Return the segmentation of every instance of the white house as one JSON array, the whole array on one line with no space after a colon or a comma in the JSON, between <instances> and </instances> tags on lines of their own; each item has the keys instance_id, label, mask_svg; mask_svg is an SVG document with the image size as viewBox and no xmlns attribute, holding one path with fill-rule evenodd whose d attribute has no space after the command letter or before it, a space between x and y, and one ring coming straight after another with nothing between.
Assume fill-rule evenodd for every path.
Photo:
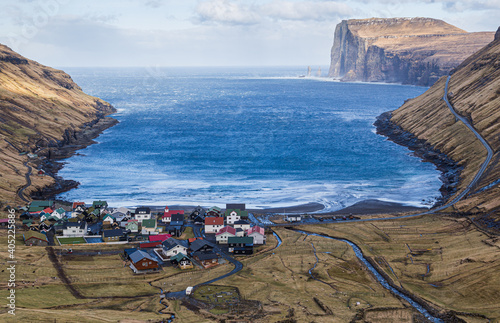
<instances>
[{"instance_id":1,"label":"white house","mask_svg":"<svg viewBox=\"0 0 500 323\"><path fill-rule=\"evenodd\" d=\"M174 256L180 253L187 254L188 254L187 249L188 249L186 244L185 246L181 241L173 238L169 238L162 243L163 247L163 253L168 259L173 256Z\"/></svg>"},{"instance_id":2,"label":"white house","mask_svg":"<svg viewBox=\"0 0 500 323\"><path fill-rule=\"evenodd\" d=\"M66 222L62 230L63 232L63 236L68 237L82 237L87 234L87 222L85 221L81 221L77 222Z\"/></svg>"},{"instance_id":3,"label":"white house","mask_svg":"<svg viewBox=\"0 0 500 323\"><path fill-rule=\"evenodd\" d=\"M218 233L224 226L224 218L222 217L206 217L205 220L205 228L204 226L205 233Z\"/></svg>"},{"instance_id":4,"label":"white house","mask_svg":"<svg viewBox=\"0 0 500 323\"><path fill-rule=\"evenodd\" d=\"M136 219L140 222L144 220L150 220L151 218L151 212L150 208L146 207L138 207L135 211L135 219Z\"/></svg>"},{"instance_id":5,"label":"white house","mask_svg":"<svg viewBox=\"0 0 500 323\"><path fill-rule=\"evenodd\" d=\"M245 231L249 229L250 229L250 225L247 221L241 220L238 221L234 222L233 226L234 226L235 229L241 228L244 232Z\"/></svg>"},{"instance_id":6,"label":"white house","mask_svg":"<svg viewBox=\"0 0 500 323\"><path fill-rule=\"evenodd\" d=\"M261 245L266 243L266 239L265 232L264 228L262 228L258 226L253 226L255 227L252 227L246 231L247 236L252 237L253 237L254 244L258 244Z\"/></svg>"},{"instance_id":7,"label":"white house","mask_svg":"<svg viewBox=\"0 0 500 323\"><path fill-rule=\"evenodd\" d=\"M241 219L240 215L235 211L237 210L232 210L228 215L226 218L226 222L228 225L232 225L237 221L241 220Z\"/></svg>"},{"instance_id":8,"label":"white house","mask_svg":"<svg viewBox=\"0 0 500 323\"><path fill-rule=\"evenodd\" d=\"M227 244L228 242L228 238L231 237L235 237L236 235L236 229L232 228L234 227L227 226L223 228L216 234L216 242L219 244Z\"/></svg>"}]
</instances>

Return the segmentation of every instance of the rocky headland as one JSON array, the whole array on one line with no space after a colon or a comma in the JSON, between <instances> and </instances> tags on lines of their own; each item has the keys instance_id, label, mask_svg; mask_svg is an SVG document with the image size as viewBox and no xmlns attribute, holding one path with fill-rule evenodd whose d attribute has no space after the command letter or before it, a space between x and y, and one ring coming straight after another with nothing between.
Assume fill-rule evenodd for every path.
<instances>
[{"instance_id":1,"label":"rocky headland","mask_svg":"<svg viewBox=\"0 0 500 323\"><path fill-rule=\"evenodd\" d=\"M468 57L493 40L495 32L482 32L470 33L440 20L428 18L372 18L356 20L344 20L336 26L333 46L331 50L331 63L328 76L345 81L384 82L429 86L435 83L441 76L446 75Z\"/></svg>"},{"instance_id":2,"label":"rocky headland","mask_svg":"<svg viewBox=\"0 0 500 323\"><path fill-rule=\"evenodd\" d=\"M375 124L378 132L399 144L407 146L423 158L436 164L443 171L444 187L443 185L444 200L448 200L465 189L473 179L487 155L486 149L468 128L452 114L443 99L446 77L442 77L427 91L419 97L409 100L397 110L381 115ZM495 153L486 171L469 193L453 207L453 212L472 214L496 214L500 208L500 143L498 139L500 135L500 28L493 41L465 60L455 69L451 71L448 99L458 113L468 119L472 125L490 145Z\"/></svg>"},{"instance_id":3,"label":"rocky headland","mask_svg":"<svg viewBox=\"0 0 500 323\"><path fill-rule=\"evenodd\" d=\"M15 203L28 200L34 195L41 197L76 187L76 182L63 180L57 176L57 171L62 165L55 160L69 157L77 150L89 145L103 130L116 124L117 120L107 116L116 111L110 104L98 98L85 94L69 75L61 71L39 64L20 55L4 45L0 45L0 198L0 202Z\"/></svg>"}]
</instances>

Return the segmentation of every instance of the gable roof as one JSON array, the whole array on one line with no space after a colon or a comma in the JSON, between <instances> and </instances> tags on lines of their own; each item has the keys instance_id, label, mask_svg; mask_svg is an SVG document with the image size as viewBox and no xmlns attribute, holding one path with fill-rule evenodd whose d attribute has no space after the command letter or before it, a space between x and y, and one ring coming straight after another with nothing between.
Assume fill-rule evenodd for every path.
<instances>
[{"instance_id":1,"label":"gable roof","mask_svg":"<svg viewBox=\"0 0 500 323\"><path fill-rule=\"evenodd\" d=\"M234 225L249 225L249 222L248 222L244 220L239 220L237 221L236 222L235 220Z\"/></svg>"},{"instance_id":2,"label":"gable roof","mask_svg":"<svg viewBox=\"0 0 500 323\"><path fill-rule=\"evenodd\" d=\"M179 262L184 258L186 258L191 261L190 257L182 253L179 253L175 255L171 257L170 256L170 261L175 260L175 261Z\"/></svg>"},{"instance_id":3,"label":"gable roof","mask_svg":"<svg viewBox=\"0 0 500 323\"><path fill-rule=\"evenodd\" d=\"M29 232L26 232L23 234L25 241L31 238L35 238L40 240L48 242L48 240L45 234L30 230Z\"/></svg>"},{"instance_id":4,"label":"gable roof","mask_svg":"<svg viewBox=\"0 0 500 323\"><path fill-rule=\"evenodd\" d=\"M113 229L109 230L103 230L102 232L104 237L109 237L122 236L124 232L123 229Z\"/></svg>"},{"instance_id":5,"label":"gable roof","mask_svg":"<svg viewBox=\"0 0 500 323\"><path fill-rule=\"evenodd\" d=\"M155 219L144 219L146 220L142 220L142 227L149 228L155 228L157 223Z\"/></svg>"},{"instance_id":6,"label":"gable roof","mask_svg":"<svg viewBox=\"0 0 500 323\"><path fill-rule=\"evenodd\" d=\"M162 242L172 237L170 234L160 234L156 235L150 235L149 237L149 241L151 242L156 241L160 241Z\"/></svg>"},{"instance_id":7,"label":"gable roof","mask_svg":"<svg viewBox=\"0 0 500 323\"><path fill-rule=\"evenodd\" d=\"M42 200L35 200L37 201L32 201L30 204L30 208L33 207L41 207L45 208L48 207L52 207L54 203L53 201L47 200L48 201Z\"/></svg>"},{"instance_id":8,"label":"gable roof","mask_svg":"<svg viewBox=\"0 0 500 323\"><path fill-rule=\"evenodd\" d=\"M148 207L138 207L137 209L136 207L135 214L150 214L151 212L150 208Z\"/></svg>"},{"instance_id":9,"label":"gable roof","mask_svg":"<svg viewBox=\"0 0 500 323\"><path fill-rule=\"evenodd\" d=\"M129 256L132 262L136 263L140 261L145 258L152 261L157 262L157 261L150 256L147 252L140 250L136 250L136 251L130 254Z\"/></svg>"},{"instance_id":10,"label":"gable roof","mask_svg":"<svg viewBox=\"0 0 500 323\"><path fill-rule=\"evenodd\" d=\"M69 221L64 223L63 230L66 229L70 228L74 228L85 229L85 228L87 225L86 221L82 221L72 222Z\"/></svg>"},{"instance_id":11,"label":"gable roof","mask_svg":"<svg viewBox=\"0 0 500 323\"><path fill-rule=\"evenodd\" d=\"M236 229L230 226L226 226L220 230L219 231L216 235L217 236L218 236L224 233L229 233L233 235L236 235Z\"/></svg>"},{"instance_id":12,"label":"gable roof","mask_svg":"<svg viewBox=\"0 0 500 323\"><path fill-rule=\"evenodd\" d=\"M76 209L77 206L80 206L85 207L85 202L73 202L72 207L73 210Z\"/></svg>"},{"instance_id":13,"label":"gable roof","mask_svg":"<svg viewBox=\"0 0 500 323\"><path fill-rule=\"evenodd\" d=\"M234 243L249 244L253 244L253 237L229 237L228 239L228 243L230 244Z\"/></svg>"},{"instance_id":14,"label":"gable roof","mask_svg":"<svg viewBox=\"0 0 500 323\"><path fill-rule=\"evenodd\" d=\"M193 256L198 258L200 260L206 260L217 259L218 257L219 256L215 253L210 253L196 252L192 254L194 255Z\"/></svg>"},{"instance_id":15,"label":"gable roof","mask_svg":"<svg viewBox=\"0 0 500 323\"><path fill-rule=\"evenodd\" d=\"M253 234L254 233L258 233L262 235L265 235L265 231L264 228L258 226L254 226L249 229L247 229L247 235Z\"/></svg>"},{"instance_id":16,"label":"gable roof","mask_svg":"<svg viewBox=\"0 0 500 323\"><path fill-rule=\"evenodd\" d=\"M184 215L184 210L170 210L169 211L168 206L165 207L164 216L163 214L162 218L165 217L170 217L175 214L180 214Z\"/></svg>"},{"instance_id":17,"label":"gable roof","mask_svg":"<svg viewBox=\"0 0 500 323\"><path fill-rule=\"evenodd\" d=\"M43 208L43 212L47 214L51 214L55 211L53 210L49 207L48 207L44 209Z\"/></svg>"},{"instance_id":18,"label":"gable roof","mask_svg":"<svg viewBox=\"0 0 500 323\"><path fill-rule=\"evenodd\" d=\"M224 219L221 217L206 217L205 220L205 225L223 225L224 223Z\"/></svg>"},{"instance_id":19,"label":"gable roof","mask_svg":"<svg viewBox=\"0 0 500 323\"><path fill-rule=\"evenodd\" d=\"M171 217L171 221L174 222L184 222L184 215L182 214L173 214Z\"/></svg>"},{"instance_id":20,"label":"gable roof","mask_svg":"<svg viewBox=\"0 0 500 323\"><path fill-rule=\"evenodd\" d=\"M179 240L171 237L163 241L162 245L163 245L165 249L169 250L173 248L178 245L182 247L187 248L188 247L185 240Z\"/></svg>"},{"instance_id":21,"label":"gable roof","mask_svg":"<svg viewBox=\"0 0 500 323\"><path fill-rule=\"evenodd\" d=\"M204 240L198 240L200 239L193 241L190 246L190 249L195 252L202 248L203 246L208 245L210 248L211 246Z\"/></svg>"},{"instance_id":22,"label":"gable roof","mask_svg":"<svg viewBox=\"0 0 500 323\"><path fill-rule=\"evenodd\" d=\"M108 218L110 218L114 221L117 219L113 216L109 214L106 214L105 216L104 214L103 221Z\"/></svg>"},{"instance_id":23,"label":"gable roof","mask_svg":"<svg viewBox=\"0 0 500 323\"><path fill-rule=\"evenodd\" d=\"M102 207L103 206L107 207L108 205L107 201L101 200L97 200L99 201L93 201L92 207L93 206L94 208L98 207Z\"/></svg>"},{"instance_id":24,"label":"gable roof","mask_svg":"<svg viewBox=\"0 0 500 323\"><path fill-rule=\"evenodd\" d=\"M54 211L55 212L56 212L62 215L66 213L66 212L63 208L59 208Z\"/></svg>"}]
</instances>

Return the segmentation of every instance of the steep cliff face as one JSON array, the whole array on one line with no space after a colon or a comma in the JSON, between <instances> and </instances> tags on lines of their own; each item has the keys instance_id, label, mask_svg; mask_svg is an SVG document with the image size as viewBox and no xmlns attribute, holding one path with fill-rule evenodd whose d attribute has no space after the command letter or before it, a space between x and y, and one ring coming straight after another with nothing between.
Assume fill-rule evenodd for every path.
<instances>
[{"instance_id":1,"label":"steep cliff face","mask_svg":"<svg viewBox=\"0 0 500 323\"><path fill-rule=\"evenodd\" d=\"M92 136L97 135L91 129L97 124L106 123L110 125L115 122L104 117L116 111L111 105L99 99L83 93L80 87L74 83L70 76L59 70L44 66L21 56L4 45L0 45L0 195L0 201L19 201L16 192L27 183L25 176L28 168L23 164L29 162L31 166L36 167L40 165L40 159L29 158L25 155L19 153L35 153L39 155L53 157L69 144L76 144L75 148L89 143ZM52 177L30 176L32 184L26 190L24 196L28 197L30 193L54 182Z\"/></svg>"},{"instance_id":2,"label":"steep cliff face","mask_svg":"<svg viewBox=\"0 0 500 323\"><path fill-rule=\"evenodd\" d=\"M384 82L410 84L429 86L462 62L466 58L493 40L494 32L468 33L443 21L429 18L390 18L386 19L372 18L360 20L345 20L337 25L334 36L334 42L331 52L331 64L328 76L346 81Z\"/></svg>"},{"instance_id":3,"label":"steep cliff face","mask_svg":"<svg viewBox=\"0 0 500 323\"><path fill-rule=\"evenodd\" d=\"M464 61L453 71L449 86L449 100L459 114L468 118L473 126L488 142L492 147L495 154L485 173L477 185L466 197L455 206L457 210L465 212L487 212L500 209L500 124L500 35L498 31L495 40ZM412 145L408 140L397 140L402 138L401 133L410 133L436 151L444 153L463 169L457 189L458 193L464 189L472 180L486 157L486 149L463 123L455 119L442 99L445 85L445 77L443 77L421 96L408 101L389 116L382 117L377 123L378 131L386 135L404 145ZM393 131L395 125L398 129Z\"/></svg>"}]
</instances>

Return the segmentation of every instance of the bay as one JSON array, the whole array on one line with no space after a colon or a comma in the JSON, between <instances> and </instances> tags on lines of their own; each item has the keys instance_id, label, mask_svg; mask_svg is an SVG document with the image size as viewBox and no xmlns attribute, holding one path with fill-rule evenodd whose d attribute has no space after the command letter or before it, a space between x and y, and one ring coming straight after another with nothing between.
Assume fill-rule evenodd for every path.
<instances>
[{"instance_id":1,"label":"bay","mask_svg":"<svg viewBox=\"0 0 500 323\"><path fill-rule=\"evenodd\" d=\"M316 202L324 205L327 210L336 210L362 200L372 198L418 206L429 205L439 194L439 173L432 164L423 163L405 148L397 145L376 134L373 122L380 113L397 108L407 99L420 95L427 88L389 84L342 83L325 78L301 78L304 68L284 67L264 68L69 68L65 69L85 91L111 103L119 111L113 116L121 122L97 138L98 144L92 145L65 161L65 166L59 173L62 177L79 181L80 187L62 194L60 198L90 202L96 199L106 199L112 206L157 205L222 205L239 201L251 207L280 207Z\"/></svg>"}]
</instances>

